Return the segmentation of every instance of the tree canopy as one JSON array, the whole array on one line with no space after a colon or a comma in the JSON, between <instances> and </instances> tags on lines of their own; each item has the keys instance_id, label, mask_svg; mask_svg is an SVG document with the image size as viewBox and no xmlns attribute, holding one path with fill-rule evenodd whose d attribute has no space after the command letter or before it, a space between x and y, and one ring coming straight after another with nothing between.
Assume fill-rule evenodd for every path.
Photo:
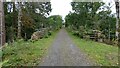
<instances>
[{"instance_id":1,"label":"tree canopy","mask_svg":"<svg viewBox=\"0 0 120 68\"><path fill-rule=\"evenodd\" d=\"M95 34L95 31L97 31L97 33L101 33L101 37L105 39L109 39L110 40L115 39L116 22L116 19L114 15L112 14L111 13L110 6L106 6L105 3L101 2L73 2L71 3L72 9L75 12L71 12L65 17L65 21L66 27L67 27L71 29L81 37L87 36L86 35L91 37L91 34ZM107 10L104 10L105 9Z\"/></svg>"}]
</instances>

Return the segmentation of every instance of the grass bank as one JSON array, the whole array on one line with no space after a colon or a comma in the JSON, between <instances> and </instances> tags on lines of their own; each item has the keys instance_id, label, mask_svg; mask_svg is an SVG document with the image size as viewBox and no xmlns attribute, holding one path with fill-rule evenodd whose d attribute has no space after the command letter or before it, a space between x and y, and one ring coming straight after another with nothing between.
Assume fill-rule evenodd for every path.
<instances>
[{"instance_id":1,"label":"grass bank","mask_svg":"<svg viewBox=\"0 0 120 68\"><path fill-rule=\"evenodd\" d=\"M47 38L44 38L34 42L27 42L20 40L22 41L18 41L14 43L11 45L9 45L4 48L3 47L2 56L3 62L1 64L4 66L32 66L37 65L39 64L42 57L46 54L47 50L52 43L52 41L53 41L55 37L57 32L53 32L55 33L51 33L53 34Z\"/></svg>"},{"instance_id":2,"label":"grass bank","mask_svg":"<svg viewBox=\"0 0 120 68\"><path fill-rule=\"evenodd\" d=\"M81 50L88 55L89 58L95 62L96 62L95 65L106 66L118 66L118 47L113 46L102 43L100 43L89 40L80 39L79 37L72 35L72 33L68 31L69 35L72 37L73 41L80 49Z\"/></svg>"}]
</instances>

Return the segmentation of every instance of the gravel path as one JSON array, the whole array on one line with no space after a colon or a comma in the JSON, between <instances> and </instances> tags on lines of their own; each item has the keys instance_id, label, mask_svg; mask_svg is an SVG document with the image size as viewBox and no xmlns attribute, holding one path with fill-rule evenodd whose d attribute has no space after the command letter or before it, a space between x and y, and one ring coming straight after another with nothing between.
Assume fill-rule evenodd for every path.
<instances>
[{"instance_id":1,"label":"gravel path","mask_svg":"<svg viewBox=\"0 0 120 68\"><path fill-rule=\"evenodd\" d=\"M48 54L42 59L42 63L41 61L40 66L90 66L93 64L90 62L91 61L87 59L86 55L82 53L78 47L74 45L71 39L65 29L61 29L57 35L55 39L55 40L50 48L49 47Z\"/></svg>"}]
</instances>

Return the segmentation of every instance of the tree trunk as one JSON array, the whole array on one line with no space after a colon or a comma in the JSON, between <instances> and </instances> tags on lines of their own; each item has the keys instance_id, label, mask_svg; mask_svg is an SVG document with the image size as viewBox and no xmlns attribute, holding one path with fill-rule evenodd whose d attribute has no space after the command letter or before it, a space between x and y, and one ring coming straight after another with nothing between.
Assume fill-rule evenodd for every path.
<instances>
[{"instance_id":1,"label":"tree trunk","mask_svg":"<svg viewBox=\"0 0 120 68\"><path fill-rule=\"evenodd\" d=\"M120 27L119 26L119 0L115 0L116 12L116 17L117 15L116 20L116 38L118 42L118 46L120 43L120 42L119 39L120 41L119 35L120 35L119 31L118 31Z\"/></svg>"},{"instance_id":2,"label":"tree trunk","mask_svg":"<svg viewBox=\"0 0 120 68\"><path fill-rule=\"evenodd\" d=\"M13 17L12 30L12 36L11 34L12 38L11 36L11 41L14 42L15 36L15 31L16 25L15 24L17 23L17 19L15 18L17 18L15 10L16 9L15 6L15 2L12 2L13 6L13 14L14 12Z\"/></svg>"},{"instance_id":3,"label":"tree trunk","mask_svg":"<svg viewBox=\"0 0 120 68\"><path fill-rule=\"evenodd\" d=\"M4 7L3 9L4 5L3 7L3 2L1 2L1 0L0 1L0 44L3 45L5 44L5 27L4 14Z\"/></svg>"},{"instance_id":4,"label":"tree trunk","mask_svg":"<svg viewBox=\"0 0 120 68\"><path fill-rule=\"evenodd\" d=\"M19 5L18 14L18 39L22 38L21 37L21 23L22 11L22 3L20 2L17 4Z\"/></svg>"}]
</instances>

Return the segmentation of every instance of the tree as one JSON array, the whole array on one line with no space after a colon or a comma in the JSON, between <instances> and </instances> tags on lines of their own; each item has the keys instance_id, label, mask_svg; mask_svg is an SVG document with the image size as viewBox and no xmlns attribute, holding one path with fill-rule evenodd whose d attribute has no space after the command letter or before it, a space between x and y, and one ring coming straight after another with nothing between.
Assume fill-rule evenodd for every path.
<instances>
[{"instance_id":1,"label":"tree","mask_svg":"<svg viewBox=\"0 0 120 68\"><path fill-rule=\"evenodd\" d=\"M1 40L0 44L3 45L5 44L5 27L4 14L3 6L3 2L0 1L0 42Z\"/></svg>"},{"instance_id":2,"label":"tree","mask_svg":"<svg viewBox=\"0 0 120 68\"><path fill-rule=\"evenodd\" d=\"M49 28L53 30L58 29L60 29L62 26L62 21L63 23L62 16L58 15L54 15L52 16L51 16L47 19L49 19L49 23L48 23L50 27Z\"/></svg>"},{"instance_id":3,"label":"tree","mask_svg":"<svg viewBox=\"0 0 120 68\"><path fill-rule=\"evenodd\" d=\"M120 45L119 40L120 42L120 37L119 39L120 35L119 28L120 30L119 21L119 13L120 9L119 6L120 6L119 2L120 4L119 0L115 0L116 13L117 17L116 18L116 38L118 42L118 45Z\"/></svg>"},{"instance_id":4,"label":"tree","mask_svg":"<svg viewBox=\"0 0 120 68\"><path fill-rule=\"evenodd\" d=\"M5 19L5 23L6 37L6 42L10 42L10 43L15 41L17 37L17 27L18 29L17 25L18 21L17 23L18 13L18 12L16 8L17 8L15 4L15 2L6 2L2 3L4 4L4 11Z\"/></svg>"},{"instance_id":5,"label":"tree","mask_svg":"<svg viewBox=\"0 0 120 68\"><path fill-rule=\"evenodd\" d=\"M99 38L102 38L102 40L105 40L105 43L110 43L111 40L112 42L115 38L115 18L111 13L110 6L111 8L110 3L107 7L107 5L104 4L106 3L100 2L82 2L84 3L76 2L72 2L71 4L73 12L72 13L70 12L65 18L65 23L67 27L73 30L72 32L74 32L72 33L82 38L88 35L92 38L93 36L95 40L96 37L96 41L100 39ZM98 36L98 34L100 34L99 37Z\"/></svg>"},{"instance_id":6,"label":"tree","mask_svg":"<svg viewBox=\"0 0 120 68\"><path fill-rule=\"evenodd\" d=\"M48 28L48 23L49 25L48 18L45 16L49 15L49 14L51 11L51 3L49 2L24 2L26 3L22 3L24 4L22 5L26 7L22 8L22 15L23 13L22 18L22 36L23 38L26 33L27 35L26 34L28 40L29 39L30 39L33 32L40 30L43 28Z\"/></svg>"},{"instance_id":7,"label":"tree","mask_svg":"<svg viewBox=\"0 0 120 68\"><path fill-rule=\"evenodd\" d=\"M21 22L22 18L21 20L22 16L22 3L20 1L18 4L19 9L18 7L18 39L22 38L21 37L21 28L22 20Z\"/></svg>"},{"instance_id":8,"label":"tree","mask_svg":"<svg viewBox=\"0 0 120 68\"><path fill-rule=\"evenodd\" d=\"M47 17L51 11L51 3L49 2L17 2L19 3L11 2L4 2L4 7L5 19L6 23L5 21L6 27L5 26L6 30L6 42L10 43L17 39L18 38L26 39L27 40L31 38L32 33L36 31L37 30L41 30L43 27L46 28L48 27L48 19ZM43 25L43 26L41 25L42 23Z\"/></svg>"}]
</instances>

